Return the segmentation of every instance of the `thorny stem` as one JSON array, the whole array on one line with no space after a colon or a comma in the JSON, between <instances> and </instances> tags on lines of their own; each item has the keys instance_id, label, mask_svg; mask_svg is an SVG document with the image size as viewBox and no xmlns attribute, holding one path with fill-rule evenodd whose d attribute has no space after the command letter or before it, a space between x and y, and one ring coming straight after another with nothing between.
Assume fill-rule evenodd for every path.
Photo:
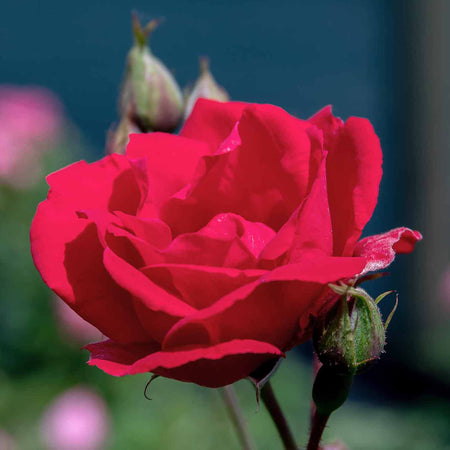
<instances>
[{"instance_id":1,"label":"thorny stem","mask_svg":"<svg viewBox=\"0 0 450 450\"><path fill-rule=\"evenodd\" d=\"M256 447L251 437L247 424L246 420L239 405L238 399L234 389L231 385L221 388L221 392L225 403L238 435L243 450L256 450Z\"/></svg>"},{"instance_id":2,"label":"thorny stem","mask_svg":"<svg viewBox=\"0 0 450 450\"><path fill-rule=\"evenodd\" d=\"M286 419L276 398L272 388L269 381L263 386L261 393L261 397L271 416L277 428L279 434L284 444L285 450L298 450L294 437L290 429Z\"/></svg>"}]
</instances>

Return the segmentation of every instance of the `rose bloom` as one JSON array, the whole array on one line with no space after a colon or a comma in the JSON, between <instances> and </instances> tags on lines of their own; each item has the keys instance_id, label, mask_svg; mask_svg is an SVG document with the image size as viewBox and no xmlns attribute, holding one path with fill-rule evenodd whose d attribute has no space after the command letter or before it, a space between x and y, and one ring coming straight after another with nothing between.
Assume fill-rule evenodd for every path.
<instances>
[{"instance_id":1,"label":"rose bloom","mask_svg":"<svg viewBox=\"0 0 450 450\"><path fill-rule=\"evenodd\" d=\"M382 155L378 139L367 119L351 118L344 123L327 107L308 120L297 119L276 106L239 103L221 103L200 98L179 136L161 133L131 135L126 155L110 155L92 164L81 161L48 176L49 198L40 204L31 227L31 244L34 261L45 282L73 309L110 339L86 346L91 353L90 363L115 376L149 372L210 387L227 385L245 377L268 360L283 357L286 351L310 337L312 320L324 306L332 305L337 298L326 285L388 266L397 253L410 253L421 234L403 227L358 241L376 205L381 174Z\"/></svg>"},{"instance_id":2,"label":"rose bloom","mask_svg":"<svg viewBox=\"0 0 450 450\"><path fill-rule=\"evenodd\" d=\"M39 165L42 154L49 148L48 144L54 141L61 127L61 121L60 117L62 108L59 102L51 92L39 87L19 87L18 86L0 86L0 182L18 187L27 187L39 178Z\"/></svg>"},{"instance_id":3,"label":"rose bloom","mask_svg":"<svg viewBox=\"0 0 450 450\"><path fill-rule=\"evenodd\" d=\"M91 450L103 448L108 432L109 422L107 409L103 399L89 389L81 387L76 387L65 392L54 400L44 413L41 425L41 432L42 438L48 448L60 450Z\"/></svg>"}]
</instances>

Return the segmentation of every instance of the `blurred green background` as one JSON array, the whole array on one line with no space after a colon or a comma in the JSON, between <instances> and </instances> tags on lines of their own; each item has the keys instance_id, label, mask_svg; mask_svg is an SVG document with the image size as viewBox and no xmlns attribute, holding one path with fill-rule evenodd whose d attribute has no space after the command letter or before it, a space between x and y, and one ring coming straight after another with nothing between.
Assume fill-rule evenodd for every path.
<instances>
[{"instance_id":1,"label":"blurred green background","mask_svg":"<svg viewBox=\"0 0 450 450\"><path fill-rule=\"evenodd\" d=\"M42 282L30 259L28 231L36 206L47 194L44 175L78 159L94 160L103 154L107 128L117 119L116 101L126 53L131 41L129 14L134 7L144 19L165 16L166 22L152 39L152 49L170 67L182 86L196 78L198 55L210 55L213 73L235 100L274 103L301 117L307 117L324 105L332 102L335 114L345 118L352 114L370 118L381 140L384 154L384 175L377 210L365 233L378 233L402 224L423 231L424 240L412 255L398 258L392 266L392 275L366 286L374 296L392 287L400 291L400 307L389 329L387 353L379 364L356 379L351 398L331 419L325 434L326 441L342 440L350 449L450 449L450 301L449 166L450 69L449 54L450 4L444 0L419 1L283 1L219 1L89 2L65 3L50 1L3 4L0 25L2 42L0 84L40 85L54 91L64 106L58 139L48 142L36 183L23 187L0 181L0 450L9 449L6 434L19 450L48 448L42 429L48 409L67 389L84 385L107 403L101 414L109 429L105 443L94 448L123 449L238 449L239 444L218 392L160 378L151 383L151 402L143 396L147 375L116 379L86 365L88 354L80 349L87 341L61 319L50 291ZM300 444L306 444L311 384L310 344L292 352L272 381ZM248 380L236 384L241 403L259 449L281 449L281 444L263 406L257 414L254 391ZM6 152L0 123L0 157ZM392 307L387 300L384 314Z\"/></svg>"}]
</instances>

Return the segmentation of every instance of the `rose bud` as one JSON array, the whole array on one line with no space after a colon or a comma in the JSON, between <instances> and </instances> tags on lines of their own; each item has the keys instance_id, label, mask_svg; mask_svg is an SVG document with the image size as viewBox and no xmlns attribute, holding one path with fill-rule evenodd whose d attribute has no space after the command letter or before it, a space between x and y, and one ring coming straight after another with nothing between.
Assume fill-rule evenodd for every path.
<instances>
[{"instance_id":1,"label":"rose bud","mask_svg":"<svg viewBox=\"0 0 450 450\"><path fill-rule=\"evenodd\" d=\"M141 133L141 131L128 116L124 116L117 127L112 126L108 132L107 138L106 149L106 153L109 154L115 153L120 154L125 154L127 146L129 142L129 138L130 134Z\"/></svg>"},{"instance_id":2,"label":"rose bud","mask_svg":"<svg viewBox=\"0 0 450 450\"><path fill-rule=\"evenodd\" d=\"M183 99L181 91L173 76L162 62L153 55L147 43L148 37L158 24L157 20L152 21L143 29L134 15L133 24L135 42L128 54L126 70L121 96L120 110L122 116L127 116L135 122L142 131L162 131L169 132L174 130L180 122L183 110Z\"/></svg>"},{"instance_id":3,"label":"rose bud","mask_svg":"<svg viewBox=\"0 0 450 450\"><path fill-rule=\"evenodd\" d=\"M331 286L335 292L341 294L340 298L329 312L318 320L314 330L313 339L315 350L320 360L325 366L334 367L345 373L356 374L379 359L385 345L385 328L377 304L388 292L374 300L362 288L349 288L345 286ZM391 320L392 312L386 324Z\"/></svg>"},{"instance_id":4,"label":"rose bud","mask_svg":"<svg viewBox=\"0 0 450 450\"><path fill-rule=\"evenodd\" d=\"M189 116L196 102L200 98L204 98L224 102L229 101L229 96L225 89L219 85L217 83L210 70L210 66L209 59L203 56L200 60L200 74L192 89L189 90L187 95L184 115L185 119Z\"/></svg>"},{"instance_id":5,"label":"rose bud","mask_svg":"<svg viewBox=\"0 0 450 450\"><path fill-rule=\"evenodd\" d=\"M103 399L89 389L78 387L67 391L55 399L44 414L41 425L41 432L42 438L48 448L62 450L86 450L99 449L103 448L108 434L109 424L108 411Z\"/></svg>"}]
</instances>

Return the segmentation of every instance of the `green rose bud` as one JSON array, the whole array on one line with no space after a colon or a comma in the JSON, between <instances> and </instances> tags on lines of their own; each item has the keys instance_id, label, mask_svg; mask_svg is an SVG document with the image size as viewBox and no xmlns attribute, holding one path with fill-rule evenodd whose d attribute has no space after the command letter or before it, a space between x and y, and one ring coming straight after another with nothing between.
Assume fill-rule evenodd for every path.
<instances>
[{"instance_id":1,"label":"green rose bud","mask_svg":"<svg viewBox=\"0 0 450 450\"><path fill-rule=\"evenodd\" d=\"M318 320L313 333L313 341L316 353L324 366L333 367L343 373L356 374L378 360L385 347L385 329L392 316L392 312L384 326L377 304L385 296L391 292L386 293L374 300L363 289L344 286L331 286L334 291L342 296L328 314Z\"/></svg>"},{"instance_id":2,"label":"green rose bud","mask_svg":"<svg viewBox=\"0 0 450 450\"><path fill-rule=\"evenodd\" d=\"M137 124L143 132L156 131L171 132L179 125L183 110L183 99L181 91L173 76L161 61L153 55L147 43L148 37L158 24L154 19L143 29L135 16L133 19L133 24L135 43L128 53L126 71L121 95L120 108L121 116L127 116Z\"/></svg>"},{"instance_id":3,"label":"green rose bud","mask_svg":"<svg viewBox=\"0 0 450 450\"><path fill-rule=\"evenodd\" d=\"M229 96L225 89L219 85L217 83L210 70L208 58L205 57L200 59L200 74L192 89L189 90L186 100L186 104L184 116L186 118L189 116L196 102L199 98L203 98L225 102L229 100Z\"/></svg>"}]
</instances>

